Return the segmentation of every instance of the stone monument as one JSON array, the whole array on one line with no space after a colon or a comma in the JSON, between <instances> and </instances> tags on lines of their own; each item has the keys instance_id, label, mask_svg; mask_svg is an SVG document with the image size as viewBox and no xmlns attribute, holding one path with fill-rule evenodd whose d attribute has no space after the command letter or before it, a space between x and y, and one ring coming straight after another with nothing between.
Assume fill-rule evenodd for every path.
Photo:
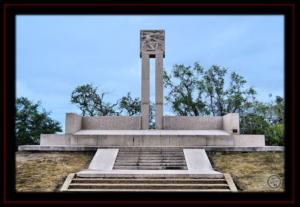
<instances>
[{"instance_id":1,"label":"stone monument","mask_svg":"<svg viewBox=\"0 0 300 207\"><path fill-rule=\"evenodd\" d=\"M269 150L265 145L265 135L241 135L239 127L239 113L230 113L223 116L205 117L173 116L163 116L163 60L165 56L165 30L140 30L140 36L141 80L141 116L83 116L72 113L66 113L65 134L41 134L40 145L29 145L19 146L19 150L40 151L96 151L95 155L87 169L69 175L60 191L160 191L185 191L189 192L212 191L233 191L237 190L230 176L214 170L211 165L205 151L246 151ZM155 84L156 130L149 130L150 90L150 58L155 58Z\"/></svg>"},{"instance_id":2,"label":"stone monument","mask_svg":"<svg viewBox=\"0 0 300 207\"><path fill-rule=\"evenodd\" d=\"M265 149L265 139L264 135L241 135L239 125L239 114L235 113L230 113L223 116L207 116L203 117L199 116L195 117L187 116L163 116L163 60L165 57L165 30L140 30L140 36L141 79L141 115L135 116L83 116L72 113L66 113L65 134L42 134L40 140L40 145L27 145L18 147L21 150L70 150L74 151L79 150L95 150L100 147L200 147L207 150L242 150L253 149L253 147ZM149 130L150 90L150 58L155 58L155 100L156 130Z\"/></svg>"},{"instance_id":3,"label":"stone monument","mask_svg":"<svg viewBox=\"0 0 300 207\"><path fill-rule=\"evenodd\" d=\"M150 99L150 65L149 58L155 58L155 101L156 129L163 129L163 59L165 56L165 34L164 30L140 30L140 56L142 60L142 64L141 99L142 128L143 129L149 129L149 121Z\"/></svg>"}]
</instances>

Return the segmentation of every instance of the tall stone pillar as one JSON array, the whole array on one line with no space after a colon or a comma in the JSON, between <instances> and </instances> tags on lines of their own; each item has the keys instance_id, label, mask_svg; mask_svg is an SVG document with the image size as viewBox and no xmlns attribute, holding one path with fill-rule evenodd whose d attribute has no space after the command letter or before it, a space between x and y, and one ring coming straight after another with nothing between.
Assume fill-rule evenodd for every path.
<instances>
[{"instance_id":1,"label":"tall stone pillar","mask_svg":"<svg viewBox=\"0 0 300 207\"><path fill-rule=\"evenodd\" d=\"M146 53L142 53L142 69L141 88L141 104L142 124L142 129L149 129L149 120L150 100L150 68L149 55Z\"/></svg>"},{"instance_id":2,"label":"tall stone pillar","mask_svg":"<svg viewBox=\"0 0 300 207\"><path fill-rule=\"evenodd\" d=\"M163 129L163 59L165 55L165 34L164 30L141 30L140 35L140 56L142 59L142 81L141 102L142 124L142 129L149 129L149 125L150 95L150 71L149 58L156 58L155 65L155 100L156 106L155 104L156 116L156 129Z\"/></svg>"},{"instance_id":3,"label":"tall stone pillar","mask_svg":"<svg viewBox=\"0 0 300 207\"><path fill-rule=\"evenodd\" d=\"M163 127L163 55L162 53L158 53L156 54L155 69L155 103L156 125L156 129L162 129Z\"/></svg>"}]
</instances>

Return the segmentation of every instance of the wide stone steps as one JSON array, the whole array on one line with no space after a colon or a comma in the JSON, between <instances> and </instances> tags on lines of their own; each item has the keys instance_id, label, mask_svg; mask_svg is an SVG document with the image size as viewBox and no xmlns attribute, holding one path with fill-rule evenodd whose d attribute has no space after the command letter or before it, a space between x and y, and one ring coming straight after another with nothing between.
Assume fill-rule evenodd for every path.
<instances>
[{"instance_id":1,"label":"wide stone steps","mask_svg":"<svg viewBox=\"0 0 300 207\"><path fill-rule=\"evenodd\" d=\"M177 179L167 179L155 178L157 179L152 178L148 179L142 178L142 179L137 178L133 179L127 178L114 178L116 179L110 178L104 178L106 179L100 178L101 179L93 178L94 179L88 178L75 178L72 180L72 184L78 184L82 183L84 184L91 183L98 184L96 183L104 184L117 183L122 184L127 183L146 184L144 183L153 184L171 183L184 184L191 184L195 183L195 181L200 184L226 184L226 180L224 179L187 179L181 179L183 178Z\"/></svg>"},{"instance_id":2,"label":"wide stone steps","mask_svg":"<svg viewBox=\"0 0 300 207\"><path fill-rule=\"evenodd\" d=\"M170 170L179 169L186 170L187 168L182 148L133 148L127 149L129 148L119 149L119 151L113 169L120 170L124 169L125 170Z\"/></svg>"},{"instance_id":3,"label":"wide stone steps","mask_svg":"<svg viewBox=\"0 0 300 207\"><path fill-rule=\"evenodd\" d=\"M76 176L76 174L70 174L61 189L61 191L68 191L97 192L161 192L227 192L234 191L230 186L225 176L221 178L193 178L188 176L179 178L173 177L154 177L149 178L145 177L138 178L128 177L116 177L88 178L81 178Z\"/></svg>"}]
</instances>

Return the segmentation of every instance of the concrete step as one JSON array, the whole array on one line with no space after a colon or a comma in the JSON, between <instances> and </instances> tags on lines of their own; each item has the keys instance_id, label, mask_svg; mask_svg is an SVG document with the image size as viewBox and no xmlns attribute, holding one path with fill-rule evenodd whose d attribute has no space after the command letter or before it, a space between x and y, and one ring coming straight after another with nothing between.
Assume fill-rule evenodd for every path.
<instances>
[{"instance_id":1,"label":"concrete step","mask_svg":"<svg viewBox=\"0 0 300 207\"><path fill-rule=\"evenodd\" d=\"M128 157L130 156L126 157L127 156L122 157L118 157L118 160L129 160L127 159L132 160L152 160L150 159L154 160L152 159L159 160L185 160L184 157L179 156L175 157L165 157L159 156L155 157L151 156L153 157L147 156L148 157L140 156L139 158L138 154L136 157Z\"/></svg>"},{"instance_id":2,"label":"concrete step","mask_svg":"<svg viewBox=\"0 0 300 207\"><path fill-rule=\"evenodd\" d=\"M185 163L183 162L128 162L126 163L118 162L114 164L116 165L114 166L123 165L162 165L160 166L169 165L181 165L185 166Z\"/></svg>"},{"instance_id":3,"label":"concrete step","mask_svg":"<svg viewBox=\"0 0 300 207\"><path fill-rule=\"evenodd\" d=\"M122 169L129 170L161 170L176 169L180 169L185 170L187 168L182 148L174 148L170 149L164 148L140 148L128 149L124 148L119 150L113 169L117 169L122 170Z\"/></svg>"},{"instance_id":4,"label":"concrete step","mask_svg":"<svg viewBox=\"0 0 300 207\"><path fill-rule=\"evenodd\" d=\"M110 179L101 179L95 178L91 179L87 178L74 178L72 181L72 183L100 183L104 184L113 183L146 183L151 184L149 183L155 184L170 183L187 184L191 183L191 184L195 183L202 184L215 184L213 183L220 184L226 184L226 180L224 179L158 179L143 179L145 178L139 179L122 178Z\"/></svg>"},{"instance_id":5,"label":"concrete step","mask_svg":"<svg viewBox=\"0 0 300 207\"><path fill-rule=\"evenodd\" d=\"M200 184L196 183L180 184L174 183L176 184L163 183L159 184L141 183L125 183L127 184L113 183L106 184L100 183L102 184L96 183L71 183L69 186L70 189L87 189L85 188L92 189L137 189L135 188L142 189L182 189L180 188L189 189L228 189L228 185L226 184Z\"/></svg>"},{"instance_id":6,"label":"concrete step","mask_svg":"<svg viewBox=\"0 0 300 207\"><path fill-rule=\"evenodd\" d=\"M185 166L177 166L179 165L173 166L163 166L159 165L155 166L147 166L143 165L139 166L135 165L118 165L113 168L116 170L187 170L187 167Z\"/></svg>"},{"instance_id":7,"label":"concrete step","mask_svg":"<svg viewBox=\"0 0 300 207\"><path fill-rule=\"evenodd\" d=\"M127 162L125 163L133 162L131 163L140 162L147 162L152 163L150 162L165 163L173 162L185 163L185 160L183 159L175 159L171 160L157 159L132 159L128 160L124 159L125 160L118 160L114 162L116 163L120 162L124 163Z\"/></svg>"},{"instance_id":8,"label":"concrete step","mask_svg":"<svg viewBox=\"0 0 300 207\"><path fill-rule=\"evenodd\" d=\"M221 178L206 178L196 177L192 178L187 175L184 177L175 177L165 178L161 177L151 178L139 177L135 178L121 177L116 177L112 176L108 178L109 177L97 178L82 178L78 177L74 174L70 174L60 190L62 191L79 192L229 192L236 191L235 185L232 187L231 178L227 177L230 175L225 175Z\"/></svg>"},{"instance_id":9,"label":"concrete step","mask_svg":"<svg viewBox=\"0 0 300 207\"><path fill-rule=\"evenodd\" d=\"M157 163L159 162L153 163L147 163L140 162L136 163L116 163L115 166L185 166L185 164L183 163Z\"/></svg>"},{"instance_id":10,"label":"concrete step","mask_svg":"<svg viewBox=\"0 0 300 207\"><path fill-rule=\"evenodd\" d=\"M122 157L127 157L142 156L146 156L144 157L149 156L154 156L152 157L162 156L167 157L172 156L179 157L183 155L181 153L175 154L157 154L153 153L145 154L137 154L139 153L135 154L119 153L119 156Z\"/></svg>"},{"instance_id":11,"label":"concrete step","mask_svg":"<svg viewBox=\"0 0 300 207\"><path fill-rule=\"evenodd\" d=\"M66 191L71 192L231 192L231 190L227 189L69 189Z\"/></svg>"},{"instance_id":12,"label":"concrete step","mask_svg":"<svg viewBox=\"0 0 300 207\"><path fill-rule=\"evenodd\" d=\"M136 160L130 159L132 160L118 160L114 163L125 163L123 162L130 163L142 162L145 163L181 163L185 164L185 160L183 159L166 160L154 159L147 159L143 160L135 159Z\"/></svg>"}]
</instances>

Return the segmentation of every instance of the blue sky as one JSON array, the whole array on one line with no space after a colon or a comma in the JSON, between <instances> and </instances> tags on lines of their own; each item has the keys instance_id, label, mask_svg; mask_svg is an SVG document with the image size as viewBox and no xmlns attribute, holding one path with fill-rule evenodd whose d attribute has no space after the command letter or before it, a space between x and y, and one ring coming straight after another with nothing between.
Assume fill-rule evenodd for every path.
<instances>
[{"instance_id":1,"label":"blue sky","mask_svg":"<svg viewBox=\"0 0 300 207\"><path fill-rule=\"evenodd\" d=\"M105 16L83 15L70 16L62 15L17 15L16 20L16 52L17 62L16 90L17 97L24 96L34 101L40 101L45 109L52 112L51 117L59 121L64 126L65 112L80 112L70 101L70 96L75 87L82 84L91 83L101 91L109 92L105 99L112 103L129 92L135 97L140 96L141 61L139 55L139 30L144 29L164 29L166 34L166 56L164 60L164 70L171 71L173 64L182 64L191 65L196 61L206 68L214 64L222 66L245 77L249 86L254 86L258 93L257 98L262 101L269 101L268 93L283 96L284 78L284 17L279 15L241 15L237 16L227 15L202 15L150 16L130 15L126 16L110 15ZM154 100L154 61L151 59L151 100ZM165 114L171 113L169 109L165 107Z\"/></svg>"}]
</instances>

